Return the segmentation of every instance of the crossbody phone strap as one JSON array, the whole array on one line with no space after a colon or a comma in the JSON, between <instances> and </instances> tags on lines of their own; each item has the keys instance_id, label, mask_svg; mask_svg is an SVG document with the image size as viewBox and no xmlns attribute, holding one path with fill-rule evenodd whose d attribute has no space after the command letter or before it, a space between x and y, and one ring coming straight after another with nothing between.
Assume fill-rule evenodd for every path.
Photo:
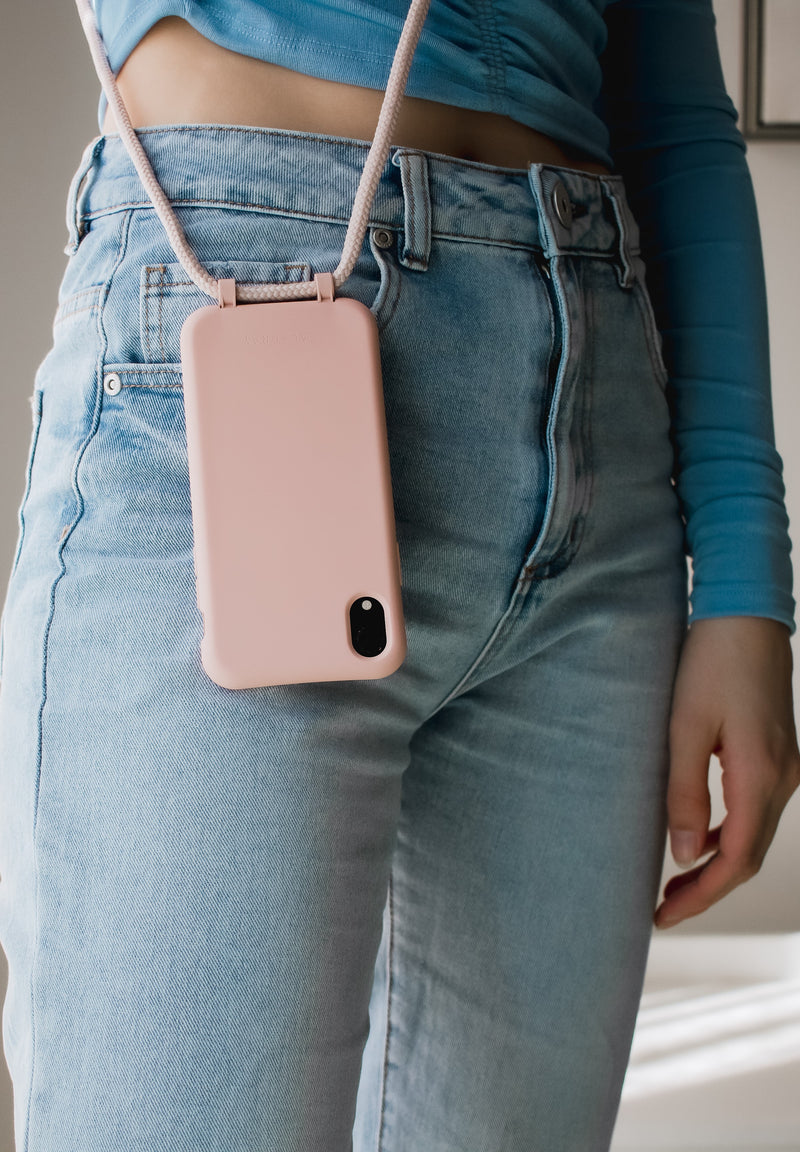
<instances>
[{"instance_id":1,"label":"crossbody phone strap","mask_svg":"<svg viewBox=\"0 0 800 1152\"><path fill-rule=\"evenodd\" d=\"M375 194L387 156L415 50L431 0L411 0L410 9L404 24L390 72L373 140L359 182L339 264L333 274L333 285L337 288L347 279L354 267L363 243ZM124 144L165 229L171 246L183 268L196 285L221 305L229 303L230 281L216 279L200 263L188 243L182 227L166 195L161 187L132 125L111 69L97 25L90 0L75 0L96 70ZM317 285L313 280L290 283L236 285L236 299L251 302L278 300L319 298Z\"/></svg>"}]
</instances>

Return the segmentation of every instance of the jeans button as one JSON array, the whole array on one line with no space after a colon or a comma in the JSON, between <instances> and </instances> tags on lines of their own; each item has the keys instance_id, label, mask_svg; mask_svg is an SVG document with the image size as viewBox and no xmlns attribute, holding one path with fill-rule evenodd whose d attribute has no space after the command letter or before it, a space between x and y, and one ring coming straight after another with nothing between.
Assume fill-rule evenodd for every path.
<instances>
[{"instance_id":1,"label":"jeans button","mask_svg":"<svg viewBox=\"0 0 800 1152\"><path fill-rule=\"evenodd\" d=\"M385 229L381 229L379 228L374 231L373 235L374 241L377 247L384 249L391 247L393 243L393 236L391 232Z\"/></svg>"},{"instance_id":2,"label":"jeans button","mask_svg":"<svg viewBox=\"0 0 800 1152\"><path fill-rule=\"evenodd\" d=\"M570 228L573 221L573 212L571 202L565 186L562 181L558 180L553 187L552 196L553 204L555 208L556 214L561 224L566 228Z\"/></svg>"}]
</instances>

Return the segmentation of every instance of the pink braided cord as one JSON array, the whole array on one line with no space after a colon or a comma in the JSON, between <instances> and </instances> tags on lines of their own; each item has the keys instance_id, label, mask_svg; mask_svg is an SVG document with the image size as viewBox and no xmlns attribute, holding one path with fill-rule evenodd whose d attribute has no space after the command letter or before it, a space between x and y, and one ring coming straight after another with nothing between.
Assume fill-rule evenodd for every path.
<instances>
[{"instance_id":1,"label":"pink braided cord","mask_svg":"<svg viewBox=\"0 0 800 1152\"><path fill-rule=\"evenodd\" d=\"M359 182L339 264L333 273L334 287L339 288L352 272L361 249L377 187L386 161L413 57L431 0L411 0L409 12L403 27L391 69L374 136ZM220 282L207 271L195 256L168 198L161 187L131 122L111 69L89 0L75 0L96 70L124 144L165 229L171 246L183 268L195 284L216 301L220 301ZM314 280L290 283L249 284L236 287L236 300L251 302L317 298L317 289Z\"/></svg>"}]
</instances>

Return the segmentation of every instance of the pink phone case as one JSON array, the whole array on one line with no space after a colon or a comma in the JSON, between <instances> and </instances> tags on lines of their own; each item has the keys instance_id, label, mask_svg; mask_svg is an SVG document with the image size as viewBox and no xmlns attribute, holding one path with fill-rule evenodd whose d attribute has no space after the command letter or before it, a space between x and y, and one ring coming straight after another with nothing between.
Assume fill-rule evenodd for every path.
<instances>
[{"instance_id":1,"label":"pink phone case","mask_svg":"<svg viewBox=\"0 0 800 1152\"><path fill-rule=\"evenodd\" d=\"M350 297L202 307L190 315L180 332L198 605L205 621L200 660L209 677L224 688L243 688L302 682L381 678L394 672L405 659L406 649L377 325L369 308Z\"/></svg>"}]
</instances>

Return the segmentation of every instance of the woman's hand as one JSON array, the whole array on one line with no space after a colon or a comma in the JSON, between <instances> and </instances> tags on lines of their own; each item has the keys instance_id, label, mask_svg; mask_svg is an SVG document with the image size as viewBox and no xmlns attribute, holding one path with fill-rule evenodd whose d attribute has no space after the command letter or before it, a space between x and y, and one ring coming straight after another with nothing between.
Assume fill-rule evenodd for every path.
<instances>
[{"instance_id":1,"label":"woman's hand","mask_svg":"<svg viewBox=\"0 0 800 1152\"><path fill-rule=\"evenodd\" d=\"M708 861L672 878L665 887L664 900L655 912L655 926L665 928L703 911L758 872L776 830L783 809L800 781L800 755L796 736L791 683L793 667L789 628L780 622L764 617L733 616L699 620L691 625L684 641L676 676L669 729L670 771L667 800L672 854L683 868L710 852L714 853ZM720 761L726 815L720 826L709 830L711 804L708 786L709 757L714 752Z\"/></svg>"}]
</instances>

